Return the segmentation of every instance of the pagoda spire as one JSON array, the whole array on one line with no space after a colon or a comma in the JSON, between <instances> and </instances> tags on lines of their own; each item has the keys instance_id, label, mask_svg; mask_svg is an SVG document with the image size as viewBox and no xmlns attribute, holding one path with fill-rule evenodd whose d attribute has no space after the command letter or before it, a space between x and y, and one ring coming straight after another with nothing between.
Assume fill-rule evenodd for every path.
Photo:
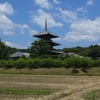
<instances>
[{"instance_id":1,"label":"pagoda spire","mask_svg":"<svg viewBox=\"0 0 100 100\"><path fill-rule=\"evenodd\" d=\"M45 17L45 31L47 31L47 19Z\"/></svg>"}]
</instances>

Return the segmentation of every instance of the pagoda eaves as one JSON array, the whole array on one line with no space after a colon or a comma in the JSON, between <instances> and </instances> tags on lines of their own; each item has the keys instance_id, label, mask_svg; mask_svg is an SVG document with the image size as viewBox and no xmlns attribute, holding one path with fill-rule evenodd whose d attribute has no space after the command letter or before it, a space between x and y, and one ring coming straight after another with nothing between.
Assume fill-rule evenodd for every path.
<instances>
[{"instance_id":1,"label":"pagoda eaves","mask_svg":"<svg viewBox=\"0 0 100 100\"><path fill-rule=\"evenodd\" d=\"M45 18L45 30L37 34L34 34L33 36L41 39L45 39L51 46L51 48L50 53L53 54L62 54L62 52L57 51L53 50L53 46L61 45L57 43L52 41L52 38L56 38L60 37L47 30L47 20Z\"/></svg>"},{"instance_id":2,"label":"pagoda eaves","mask_svg":"<svg viewBox=\"0 0 100 100\"><path fill-rule=\"evenodd\" d=\"M51 39L52 38L56 38L60 37L47 30L44 31L39 33L32 36L39 38L43 38L43 39L47 38Z\"/></svg>"},{"instance_id":3,"label":"pagoda eaves","mask_svg":"<svg viewBox=\"0 0 100 100\"><path fill-rule=\"evenodd\" d=\"M50 45L55 46L60 45L62 44L59 44L50 40L51 41L47 41Z\"/></svg>"}]
</instances>

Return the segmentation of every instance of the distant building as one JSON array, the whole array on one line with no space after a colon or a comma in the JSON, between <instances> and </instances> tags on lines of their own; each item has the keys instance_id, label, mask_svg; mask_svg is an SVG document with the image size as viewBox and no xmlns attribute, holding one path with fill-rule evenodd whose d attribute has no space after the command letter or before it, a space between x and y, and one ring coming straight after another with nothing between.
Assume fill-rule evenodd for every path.
<instances>
[{"instance_id":1,"label":"distant building","mask_svg":"<svg viewBox=\"0 0 100 100\"><path fill-rule=\"evenodd\" d=\"M52 41L53 38L57 38L60 37L51 32L47 30L47 20L45 18L45 30L44 31L34 35L32 36L46 40L50 45L51 47L50 53L53 54L62 54L64 52L60 52L53 49L53 46L61 45L57 43Z\"/></svg>"},{"instance_id":2,"label":"distant building","mask_svg":"<svg viewBox=\"0 0 100 100\"><path fill-rule=\"evenodd\" d=\"M30 54L28 53L16 52L12 54L11 53L10 58L17 59L23 56L25 56L27 58L31 57L30 56Z\"/></svg>"},{"instance_id":3,"label":"distant building","mask_svg":"<svg viewBox=\"0 0 100 100\"><path fill-rule=\"evenodd\" d=\"M83 56L79 56L78 54L72 53L67 53L67 55L75 57L83 58Z\"/></svg>"}]
</instances>

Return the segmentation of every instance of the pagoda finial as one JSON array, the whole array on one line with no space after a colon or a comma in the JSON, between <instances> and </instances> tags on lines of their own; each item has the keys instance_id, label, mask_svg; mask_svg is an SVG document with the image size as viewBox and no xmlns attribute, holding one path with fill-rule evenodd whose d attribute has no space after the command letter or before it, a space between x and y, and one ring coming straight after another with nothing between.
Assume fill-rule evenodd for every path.
<instances>
[{"instance_id":1,"label":"pagoda finial","mask_svg":"<svg viewBox=\"0 0 100 100\"><path fill-rule=\"evenodd\" d=\"M45 18L45 29L47 32L47 18Z\"/></svg>"}]
</instances>

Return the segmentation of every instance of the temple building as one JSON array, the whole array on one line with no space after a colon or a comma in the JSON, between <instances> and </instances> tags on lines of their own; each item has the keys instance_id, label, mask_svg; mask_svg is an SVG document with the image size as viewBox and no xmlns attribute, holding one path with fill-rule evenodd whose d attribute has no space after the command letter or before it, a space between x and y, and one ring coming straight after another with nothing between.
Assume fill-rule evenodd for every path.
<instances>
[{"instance_id":1,"label":"temple building","mask_svg":"<svg viewBox=\"0 0 100 100\"><path fill-rule=\"evenodd\" d=\"M51 48L50 53L53 54L62 54L62 52L56 51L53 49L53 46L61 45L57 43L52 41L53 38L57 38L60 37L47 30L47 19L45 19L45 30L37 34L36 34L32 36L42 39L44 39L50 44Z\"/></svg>"}]
</instances>

